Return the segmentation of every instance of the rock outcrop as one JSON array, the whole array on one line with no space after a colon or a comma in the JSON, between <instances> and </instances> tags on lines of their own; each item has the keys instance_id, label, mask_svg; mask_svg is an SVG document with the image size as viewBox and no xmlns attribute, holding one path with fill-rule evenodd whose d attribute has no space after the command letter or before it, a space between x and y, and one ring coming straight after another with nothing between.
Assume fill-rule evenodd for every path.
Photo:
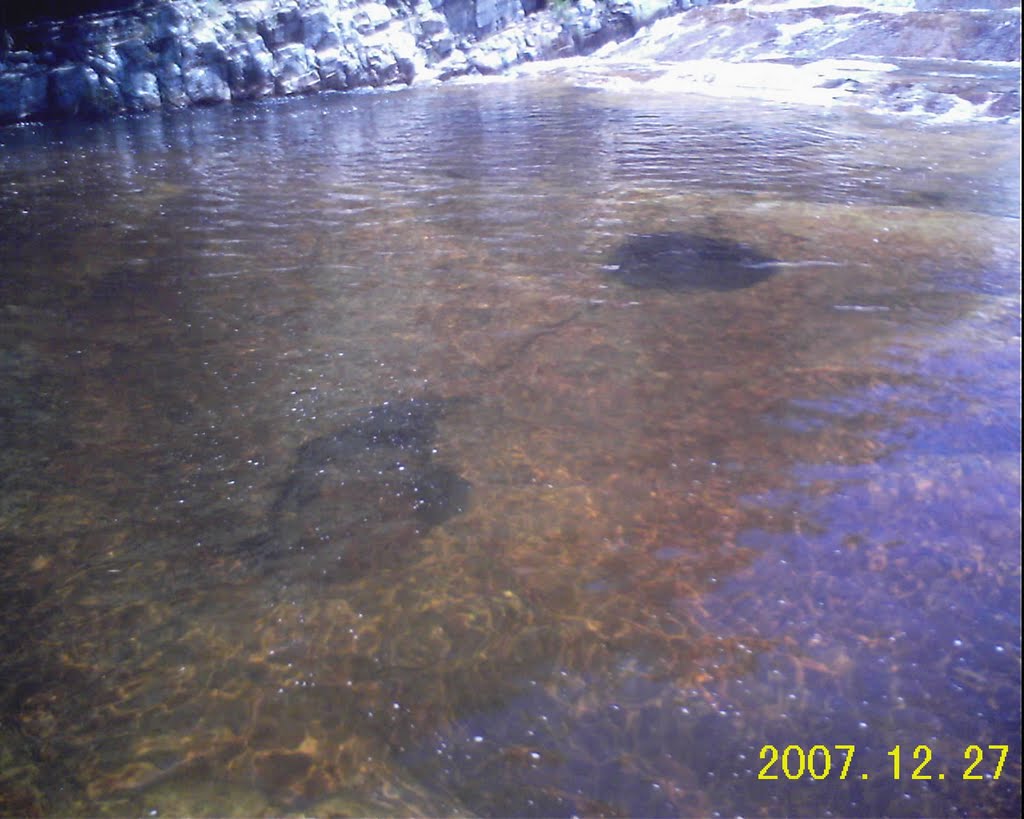
<instances>
[{"instance_id":1,"label":"rock outcrop","mask_svg":"<svg viewBox=\"0 0 1024 819\"><path fill-rule=\"evenodd\" d=\"M712 0L543 0L222 0L218 2L141 0L132 9L28 26L4 33L0 46L0 124L53 118L106 115L295 94L409 83L418 78L447 78L469 73L494 74L518 62L589 52L612 40L624 39L653 19Z\"/></svg>"}]
</instances>

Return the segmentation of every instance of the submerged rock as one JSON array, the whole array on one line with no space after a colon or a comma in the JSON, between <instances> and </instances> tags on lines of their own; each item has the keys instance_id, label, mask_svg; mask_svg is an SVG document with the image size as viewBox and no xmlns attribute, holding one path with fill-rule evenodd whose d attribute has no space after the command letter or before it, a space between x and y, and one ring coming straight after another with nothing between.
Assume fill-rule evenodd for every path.
<instances>
[{"instance_id":1,"label":"submerged rock","mask_svg":"<svg viewBox=\"0 0 1024 819\"><path fill-rule=\"evenodd\" d=\"M429 398L387 403L363 411L356 420L332 434L311 440L299 448L295 464L270 512L270 533L247 542L246 549L259 562L274 568L284 561L295 563L297 571L327 575L335 579L356 579L368 573L402 565L417 542L428 530L467 508L470 485L451 468L433 461L437 422L449 403Z\"/></svg>"},{"instance_id":2,"label":"submerged rock","mask_svg":"<svg viewBox=\"0 0 1024 819\"><path fill-rule=\"evenodd\" d=\"M680 232L631 235L613 254L607 267L611 274L626 284L638 288L655 288L686 291L730 291L754 286L778 272L778 261L763 255L748 245L714 237Z\"/></svg>"}]
</instances>

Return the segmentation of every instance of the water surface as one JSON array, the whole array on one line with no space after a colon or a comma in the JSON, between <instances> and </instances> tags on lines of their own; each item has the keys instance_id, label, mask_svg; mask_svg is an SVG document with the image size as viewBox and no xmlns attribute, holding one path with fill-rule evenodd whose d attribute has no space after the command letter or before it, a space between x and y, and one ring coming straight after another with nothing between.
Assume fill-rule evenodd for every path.
<instances>
[{"instance_id":1,"label":"water surface","mask_svg":"<svg viewBox=\"0 0 1024 819\"><path fill-rule=\"evenodd\" d=\"M1019 129L1004 124L939 127L796 107L668 95L621 95L553 79L329 97L0 133L0 481L0 760L0 809L6 813L253 815L1015 815L1020 806L1020 356ZM764 744L829 747L834 769L822 780L759 780ZM964 781L968 745L982 747L981 781ZM836 745L856 747L846 780ZM935 758L913 781L919 744ZM993 745L1010 746L998 780ZM903 748L899 779L890 751Z\"/></svg>"}]
</instances>

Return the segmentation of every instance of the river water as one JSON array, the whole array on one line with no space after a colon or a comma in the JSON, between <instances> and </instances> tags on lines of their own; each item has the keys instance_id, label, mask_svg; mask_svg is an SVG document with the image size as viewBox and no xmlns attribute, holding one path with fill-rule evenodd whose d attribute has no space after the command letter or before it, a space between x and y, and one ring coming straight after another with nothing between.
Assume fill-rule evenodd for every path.
<instances>
[{"instance_id":1,"label":"river water","mask_svg":"<svg viewBox=\"0 0 1024 819\"><path fill-rule=\"evenodd\" d=\"M0 131L0 481L0 813L113 815L1016 815L1020 805L1020 128L1011 124L935 124L810 107L583 87L568 75L359 95L331 95L121 120Z\"/></svg>"}]
</instances>

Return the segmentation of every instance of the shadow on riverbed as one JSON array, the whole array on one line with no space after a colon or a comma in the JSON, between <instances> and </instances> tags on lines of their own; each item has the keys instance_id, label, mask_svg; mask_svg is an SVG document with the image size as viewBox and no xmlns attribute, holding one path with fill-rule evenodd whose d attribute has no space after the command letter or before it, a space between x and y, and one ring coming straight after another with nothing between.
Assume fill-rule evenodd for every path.
<instances>
[{"instance_id":1,"label":"shadow on riverbed","mask_svg":"<svg viewBox=\"0 0 1024 819\"><path fill-rule=\"evenodd\" d=\"M355 421L331 435L312 439L299 448L295 463L270 512L270 532L245 541L242 549L258 567L276 572L288 564L289 574L316 575L351 581L373 572L400 566L410 558L414 546L426 532L467 508L470 485L451 468L433 461L438 420L452 402L432 398L389 402L361 411Z\"/></svg>"},{"instance_id":2,"label":"shadow on riverbed","mask_svg":"<svg viewBox=\"0 0 1024 819\"><path fill-rule=\"evenodd\" d=\"M632 235L612 253L607 268L614 277L635 288L688 291L730 291L751 287L769 278L778 271L778 261L762 254L745 244L702 235L678 232Z\"/></svg>"}]
</instances>

